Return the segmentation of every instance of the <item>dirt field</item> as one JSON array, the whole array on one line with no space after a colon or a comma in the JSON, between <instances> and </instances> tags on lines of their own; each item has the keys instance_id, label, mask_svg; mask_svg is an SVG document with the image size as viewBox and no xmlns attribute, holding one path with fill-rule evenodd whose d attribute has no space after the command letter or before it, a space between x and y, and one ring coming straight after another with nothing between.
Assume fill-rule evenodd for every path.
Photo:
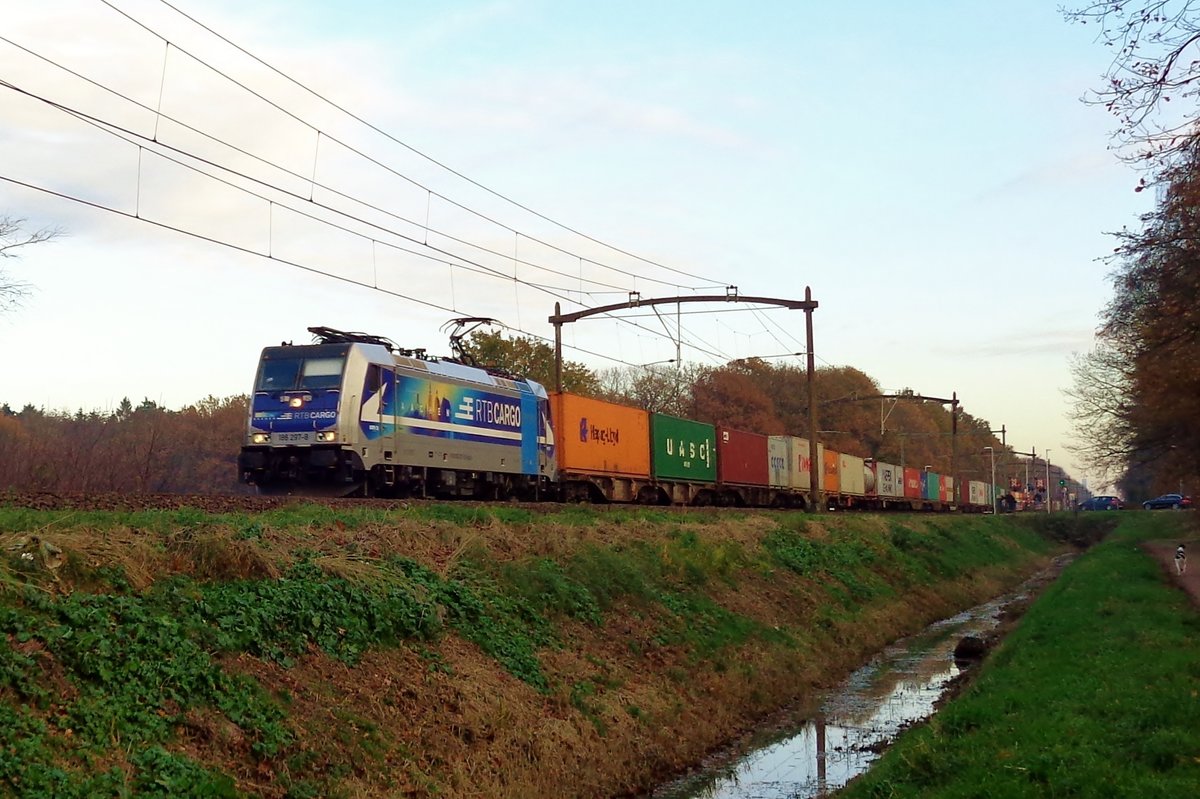
<instances>
[{"instance_id":1,"label":"dirt field","mask_svg":"<svg viewBox=\"0 0 1200 799\"><path fill-rule=\"evenodd\" d=\"M1143 547L1157 559L1168 578L1187 592L1196 605L1200 607L1200 541L1193 539L1187 539L1182 541L1166 540L1146 542ZM1189 565L1185 574L1178 576L1174 562L1175 549L1182 542L1189 554Z\"/></svg>"}]
</instances>

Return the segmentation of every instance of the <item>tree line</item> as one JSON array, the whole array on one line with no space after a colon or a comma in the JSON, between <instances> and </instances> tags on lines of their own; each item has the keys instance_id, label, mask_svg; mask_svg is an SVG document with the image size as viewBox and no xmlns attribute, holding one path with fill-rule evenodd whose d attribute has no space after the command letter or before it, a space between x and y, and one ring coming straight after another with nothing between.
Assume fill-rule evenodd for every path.
<instances>
[{"instance_id":1,"label":"tree line","mask_svg":"<svg viewBox=\"0 0 1200 799\"><path fill-rule=\"evenodd\" d=\"M209 397L179 410L166 409L147 399L135 407L127 398L113 411L48 411L28 405L16 412L7 404L0 405L0 489L37 490L64 492L181 493L233 493L242 490L237 483L236 460L247 422L247 396L240 395L226 398Z\"/></svg>"},{"instance_id":2,"label":"tree line","mask_svg":"<svg viewBox=\"0 0 1200 799\"><path fill-rule=\"evenodd\" d=\"M1107 259L1114 294L1101 312L1095 348L1073 360L1071 389L1076 454L1092 471L1114 477L1127 498L1145 498L1159 493L1194 490L1200 475L1200 383L1200 312L1195 301L1200 291L1200 137L1197 133L1196 85L1200 82L1200 10L1186 0L1150 0L1119 2L1094 2L1067 13L1069 19L1094 25L1114 56L1107 74L1091 100L1115 114L1117 153L1143 171L1133 191L1154 191L1154 209L1140 217L1138 225L1116 233L1117 246Z\"/></svg>"},{"instance_id":3,"label":"tree line","mask_svg":"<svg viewBox=\"0 0 1200 799\"><path fill-rule=\"evenodd\" d=\"M593 372L577 362L563 361L563 390L618 403L732 428L766 434L809 437L807 370L797 365L745 357L716 367L687 363L615 367ZM995 447L998 483L1005 471L1015 469L1015 458L991 433L989 422L960 411L952 452L952 411L938 402L918 400L911 391L895 400L877 398L884 392L873 378L853 367L824 367L816 369L813 382L817 403L817 439L833 450L899 465L931 467L934 472L990 481L990 457L983 455L983 446ZM465 351L481 364L510 368L548 386L554 386L554 354L551 345L529 337L506 338L499 332L477 332L467 339Z\"/></svg>"},{"instance_id":4,"label":"tree line","mask_svg":"<svg viewBox=\"0 0 1200 799\"><path fill-rule=\"evenodd\" d=\"M147 400L136 406L125 398L114 411L50 411L27 405L18 411L0 404L0 489L100 492L231 493L249 490L238 483L237 456L247 430L248 396L210 397L176 411ZM615 368L596 372L572 361L564 365L564 390L618 403L748 431L808 437L808 393L805 370L752 358L713 367L690 364ZM951 418L949 410L938 403L909 400L860 399L883 393L876 382L858 369L827 366L816 371L819 440L835 451L951 474ZM479 364L530 377L548 386L553 386L553 348L537 339L476 332L464 342L466 352ZM982 446L1001 446L989 433L987 421L960 413L955 473L971 479L989 479Z\"/></svg>"}]
</instances>

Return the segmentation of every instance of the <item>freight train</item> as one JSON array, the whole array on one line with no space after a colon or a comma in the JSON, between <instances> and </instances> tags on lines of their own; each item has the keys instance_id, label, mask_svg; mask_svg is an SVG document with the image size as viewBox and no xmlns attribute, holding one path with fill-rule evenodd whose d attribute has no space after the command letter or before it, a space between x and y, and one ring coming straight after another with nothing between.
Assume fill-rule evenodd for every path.
<instances>
[{"instance_id":1,"label":"freight train","mask_svg":"<svg viewBox=\"0 0 1200 799\"><path fill-rule=\"evenodd\" d=\"M263 493L569 501L810 508L813 470L807 438L740 431L567 393L549 392L534 380L399 348L382 337L311 327L318 344L268 346L262 351L250 404L247 434L237 462L241 479ZM952 476L865 459L817 445L817 499L826 509L992 510L992 485L964 480L958 492Z\"/></svg>"}]
</instances>

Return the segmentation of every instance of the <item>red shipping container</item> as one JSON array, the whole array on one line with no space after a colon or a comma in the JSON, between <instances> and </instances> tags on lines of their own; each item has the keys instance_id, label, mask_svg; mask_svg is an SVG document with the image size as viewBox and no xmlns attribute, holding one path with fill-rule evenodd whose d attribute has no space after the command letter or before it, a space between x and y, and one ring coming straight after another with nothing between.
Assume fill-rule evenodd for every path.
<instances>
[{"instance_id":1,"label":"red shipping container","mask_svg":"<svg viewBox=\"0 0 1200 799\"><path fill-rule=\"evenodd\" d=\"M724 483L764 486L768 485L769 477L768 437L764 435L717 427L717 478L719 482Z\"/></svg>"},{"instance_id":2,"label":"red shipping container","mask_svg":"<svg viewBox=\"0 0 1200 799\"><path fill-rule=\"evenodd\" d=\"M904 497L914 499L923 499L922 489L921 470L910 467L905 467L903 471L904 477Z\"/></svg>"}]
</instances>

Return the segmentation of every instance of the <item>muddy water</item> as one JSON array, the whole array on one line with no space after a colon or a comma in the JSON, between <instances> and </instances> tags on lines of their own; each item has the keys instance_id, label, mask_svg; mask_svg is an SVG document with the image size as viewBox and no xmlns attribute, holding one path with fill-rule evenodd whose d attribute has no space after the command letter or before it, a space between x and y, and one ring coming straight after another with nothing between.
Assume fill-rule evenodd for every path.
<instances>
[{"instance_id":1,"label":"muddy water","mask_svg":"<svg viewBox=\"0 0 1200 799\"><path fill-rule=\"evenodd\" d=\"M652 799L803 799L823 796L844 786L849 780L865 771L900 730L930 716L938 698L966 664L956 664L952 652L962 636L985 634L995 628L1006 605L1026 597L1032 585L1045 580L1044 574L1015 592L931 625L918 635L898 641L851 675L843 684L820 699L818 717L764 733L739 750L717 755L696 773L661 787L651 794Z\"/></svg>"}]
</instances>

